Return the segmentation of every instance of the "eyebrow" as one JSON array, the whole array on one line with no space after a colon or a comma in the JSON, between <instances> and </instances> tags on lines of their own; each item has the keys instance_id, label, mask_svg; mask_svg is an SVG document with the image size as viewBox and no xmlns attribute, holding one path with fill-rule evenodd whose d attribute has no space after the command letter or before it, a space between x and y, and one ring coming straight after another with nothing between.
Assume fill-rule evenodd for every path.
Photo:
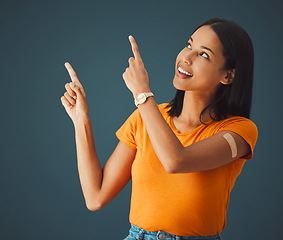
<instances>
[{"instance_id":1,"label":"eyebrow","mask_svg":"<svg viewBox=\"0 0 283 240\"><path fill-rule=\"evenodd\" d=\"M203 48L209 51L214 55L215 55L213 51L209 48L204 46L200 46ZM192 36L191 38L190 36L190 40L193 42Z\"/></svg>"}]
</instances>

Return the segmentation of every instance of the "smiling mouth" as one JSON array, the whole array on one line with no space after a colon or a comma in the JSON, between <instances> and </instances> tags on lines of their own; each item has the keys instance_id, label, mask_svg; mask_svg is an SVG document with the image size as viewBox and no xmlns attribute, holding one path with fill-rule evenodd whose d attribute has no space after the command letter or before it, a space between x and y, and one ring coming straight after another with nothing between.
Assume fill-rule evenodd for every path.
<instances>
[{"instance_id":1,"label":"smiling mouth","mask_svg":"<svg viewBox=\"0 0 283 240\"><path fill-rule=\"evenodd\" d=\"M178 67L178 70L180 74L183 74L188 76L191 77L193 76L191 73L186 71L180 67Z\"/></svg>"},{"instance_id":2,"label":"smiling mouth","mask_svg":"<svg viewBox=\"0 0 283 240\"><path fill-rule=\"evenodd\" d=\"M180 78L181 79L187 79L192 77L193 75L187 72L187 74L182 71L183 70L180 71L179 67L178 70L176 72L176 77Z\"/></svg>"}]
</instances>

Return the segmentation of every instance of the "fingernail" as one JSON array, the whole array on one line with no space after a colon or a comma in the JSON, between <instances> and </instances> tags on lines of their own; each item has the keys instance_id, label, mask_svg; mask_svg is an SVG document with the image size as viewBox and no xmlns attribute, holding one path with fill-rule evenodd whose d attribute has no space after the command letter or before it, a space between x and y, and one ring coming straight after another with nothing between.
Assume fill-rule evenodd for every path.
<instances>
[{"instance_id":1,"label":"fingernail","mask_svg":"<svg viewBox=\"0 0 283 240\"><path fill-rule=\"evenodd\" d=\"M130 39L133 38L130 34L128 38Z\"/></svg>"}]
</instances>

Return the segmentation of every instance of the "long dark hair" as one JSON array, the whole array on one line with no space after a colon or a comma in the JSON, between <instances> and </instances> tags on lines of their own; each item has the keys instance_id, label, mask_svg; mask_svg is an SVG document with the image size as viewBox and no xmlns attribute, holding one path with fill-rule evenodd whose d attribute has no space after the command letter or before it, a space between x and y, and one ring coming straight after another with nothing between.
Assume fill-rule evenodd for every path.
<instances>
[{"instance_id":1,"label":"long dark hair","mask_svg":"<svg viewBox=\"0 0 283 240\"><path fill-rule=\"evenodd\" d=\"M235 69L235 74L232 83L227 85L221 84L220 85L217 90L213 102L211 103L203 109L200 115L200 121L203 123L201 118L203 113L209 108L209 115L213 120L218 121L225 119L230 115L235 116L240 116L248 118L250 117L252 94L253 79L254 59L254 51L252 42L247 32L235 22L228 20L216 18L212 18L204 22L196 28L194 32L202 26L209 25L217 35L223 47L223 55L226 61L223 67L223 70L230 70ZM182 90L177 90L176 95L166 107L171 109L167 111L171 117L175 116L178 117L181 113L183 105L184 93L186 92ZM214 116L212 116L212 110Z\"/></svg>"}]
</instances>

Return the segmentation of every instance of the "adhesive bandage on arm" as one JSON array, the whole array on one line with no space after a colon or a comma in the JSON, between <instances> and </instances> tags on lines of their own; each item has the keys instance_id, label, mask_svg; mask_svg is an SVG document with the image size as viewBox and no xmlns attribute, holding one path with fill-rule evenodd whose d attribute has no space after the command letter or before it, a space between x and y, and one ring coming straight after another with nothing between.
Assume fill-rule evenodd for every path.
<instances>
[{"instance_id":1,"label":"adhesive bandage on arm","mask_svg":"<svg viewBox=\"0 0 283 240\"><path fill-rule=\"evenodd\" d=\"M232 135L229 133L227 133L222 136L225 138L229 145L231 149L232 154L232 158L236 157L237 155L237 147L236 142Z\"/></svg>"}]
</instances>

